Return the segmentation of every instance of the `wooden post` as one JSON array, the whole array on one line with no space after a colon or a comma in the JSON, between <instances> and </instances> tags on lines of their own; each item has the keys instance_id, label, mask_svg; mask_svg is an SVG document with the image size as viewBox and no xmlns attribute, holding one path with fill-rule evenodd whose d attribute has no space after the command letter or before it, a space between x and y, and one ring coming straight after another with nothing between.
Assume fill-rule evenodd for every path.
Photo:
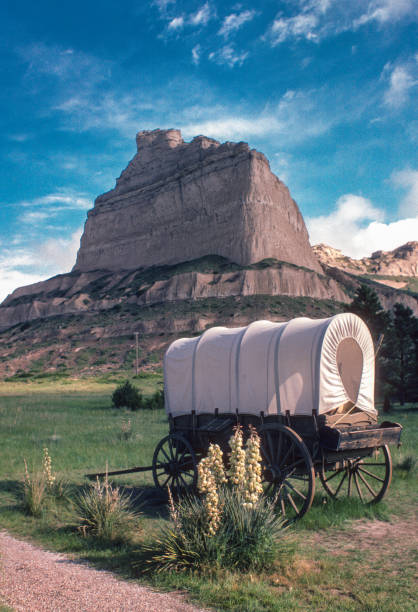
<instances>
[{"instance_id":1,"label":"wooden post","mask_svg":"<svg viewBox=\"0 0 418 612\"><path fill-rule=\"evenodd\" d=\"M136 344L136 364L135 368L136 372L136 376L138 376L138 336L139 332L134 332Z\"/></svg>"}]
</instances>

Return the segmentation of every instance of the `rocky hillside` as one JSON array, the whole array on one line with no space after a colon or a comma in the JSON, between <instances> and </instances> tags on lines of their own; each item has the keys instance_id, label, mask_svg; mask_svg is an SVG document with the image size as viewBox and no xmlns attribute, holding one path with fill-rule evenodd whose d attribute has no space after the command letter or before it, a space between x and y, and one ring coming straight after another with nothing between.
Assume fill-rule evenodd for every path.
<instances>
[{"instance_id":1,"label":"rocky hillside","mask_svg":"<svg viewBox=\"0 0 418 612\"><path fill-rule=\"evenodd\" d=\"M367 257L357 260L344 255L341 251L325 244L313 245L313 251L320 262L325 266L337 268L351 274L368 278L390 287L418 292L418 242L409 242L391 251L378 251Z\"/></svg>"},{"instance_id":2,"label":"rocky hillside","mask_svg":"<svg viewBox=\"0 0 418 612\"><path fill-rule=\"evenodd\" d=\"M286 186L271 172L267 159L244 143L220 143L202 136L186 144L178 130L157 130L137 134L138 153L120 176L114 189L98 198L88 216L76 263L72 271L14 291L0 306L0 376L21 376L76 372L83 374L133 367L133 332L141 334L141 365L148 368L158 365L168 344L178 336L198 333L212 325L243 326L255 319L287 320L296 316L324 317L340 311L352 298L360 281L370 283L378 293L383 307L388 308L400 301L418 313L418 302L415 294L382 284L383 275L411 271L417 275L416 255L417 243L410 243L390 254L382 253L360 261L350 260L334 249L320 245L312 251L303 219Z\"/></svg>"}]
</instances>

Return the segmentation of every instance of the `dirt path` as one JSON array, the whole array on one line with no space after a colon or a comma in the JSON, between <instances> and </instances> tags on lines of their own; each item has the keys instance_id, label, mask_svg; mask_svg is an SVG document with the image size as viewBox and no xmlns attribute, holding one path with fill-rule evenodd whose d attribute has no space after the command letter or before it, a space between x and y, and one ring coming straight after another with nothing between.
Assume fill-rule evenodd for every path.
<instances>
[{"instance_id":1,"label":"dirt path","mask_svg":"<svg viewBox=\"0 0 418 612\"><path fill-rule=\"evenodd\" d=\"M398 558L401 563L409 551L418 550L418 520L415 515L406 520L395 520L391 523L375 520L362 520L354 522L349 529L342 531L318 532L313 535L313 544L323 547L332 554L345 555L355 551L367 551L370 559L380 558L385 555L395 558Z\"/></svg>"},{"instance_id":2,"label":"dirt path","mask_svg":"<svg viewBox=\"0 0 418 612\"><path fill-rule=\"evenodd\" d=\"M109 572L97 570L80 563L75 562L64 555L45 551L25 542L16 539L3 531L0 535L0 602L9 606L15 611L36 612L196 612L200 609L185 603L183 595L158 593L134 583L119 580Z\"/></svg>"}]
</instances>

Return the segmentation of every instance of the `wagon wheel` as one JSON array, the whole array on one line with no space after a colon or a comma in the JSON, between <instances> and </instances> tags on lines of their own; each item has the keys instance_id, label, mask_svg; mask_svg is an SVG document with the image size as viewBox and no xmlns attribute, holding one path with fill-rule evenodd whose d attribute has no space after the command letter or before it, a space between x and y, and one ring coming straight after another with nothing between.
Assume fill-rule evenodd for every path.
<instances>
[{"instance_id":1,"label":"wagon wheel","mask_svg":"<svg viewBox=\"0 0 418 612\"><path fill-rule=\"evenodd\" d=\"M158 444L154 453L152 467L153 477L156 487L162 490L169 487L173 494L177 497L189 492L197 486L197 463L195 454L189 442L180 434L174 433L163 438Z\"/></svg>"},{"instance_id":2,"label":"wagon wheel","mask_svg":"<svg viewBox=\"0 0 418 612\"><path fill-rule=\"evenodd\" d=\"M302 438L289 427L276 423L262 424L258 431L260 438L260 448L263 464L263 477L265 494L275 496L282 514L289 522L301 518L311 507L315 489L315 475L311 456Z\"/></svg>"},{"instance_id":3,"label":"wagon wheel","mask_svg":"<svg viewBox=\"0 0 418 612\"><path fill-rule=\"evenodd\" d=\"M323 486L327 493L333 498L340 498L344 496L349 496L358 497L364 504L371 504L379 502L384 496L390 484L392 476L392 461L388 445L375 448L372 455L368 457L355 458L344 461L343 465L338 466L334 471L326 472L323 464L319 472L319 476Z\"/></svg>"}]
</instances>

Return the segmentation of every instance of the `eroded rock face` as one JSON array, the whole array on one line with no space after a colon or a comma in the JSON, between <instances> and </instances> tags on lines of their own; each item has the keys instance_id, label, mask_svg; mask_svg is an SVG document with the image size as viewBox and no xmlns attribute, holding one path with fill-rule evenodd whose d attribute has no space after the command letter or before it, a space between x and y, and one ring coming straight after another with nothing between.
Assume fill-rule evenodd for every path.
<instances>
[{"instance_id":1,"label":"eroded rock face","mask_svg":"<svg viewBox=\"0 0 418 612\"><path fill-rule=\"evenodd\" d=\"M183 141L180 131L172 129L137 133L137 153L117 181L114 189L98 197L93 209L89 211L74 271L135 269L144 266L178 263L212 254L219 255L244 266L270 257L321 272L321 268L312 252L303 218L287 187L271 172L268 161L263 154L249 148L246 143L223 143L199 135L188 144Z\"/></svg>"},{"instance_id":2,"label":"eroded rock face","mask_svg":"<svg viewBox=\"0 0 418 612\"><path fill-rule=\"evenodd\" d=\"M359 275L370 274L393 276L418 277L418 242L409 242L391 251L380 251L374 252L371 256L356 260L346 256L339 250L324 244L314 245L313 250L316 256L321 263L329 266L336 267L350 273Z\"/></svg>"}]
</instances>

